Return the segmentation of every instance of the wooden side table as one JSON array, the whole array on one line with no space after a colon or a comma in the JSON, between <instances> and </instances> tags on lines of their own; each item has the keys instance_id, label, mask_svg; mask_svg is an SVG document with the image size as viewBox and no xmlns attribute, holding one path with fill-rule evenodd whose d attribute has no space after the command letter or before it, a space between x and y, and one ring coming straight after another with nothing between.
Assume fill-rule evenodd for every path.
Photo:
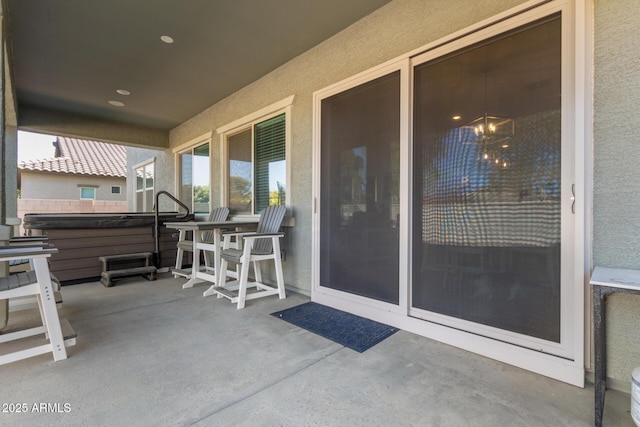
<instances>
[{"instance_id":1,"label":"wooden side table","mask_svg":"<svg viewBox=\"0 0 640 427\"><path fill-rule=\"evenodd\" d=\"M640 295L640 271L636 270L596 267L592 275L590 282L593 289L594 342L595 362L595 427L602 427L606 386L606 320L605 304L607 296L614 293L623 293Z\"/></svg>"}]
</instances>

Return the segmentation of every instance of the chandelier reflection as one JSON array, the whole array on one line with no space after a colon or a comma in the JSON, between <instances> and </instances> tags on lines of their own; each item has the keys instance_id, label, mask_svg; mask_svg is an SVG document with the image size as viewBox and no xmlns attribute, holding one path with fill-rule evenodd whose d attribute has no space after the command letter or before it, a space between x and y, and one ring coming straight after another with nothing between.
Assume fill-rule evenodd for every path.
<instances>
[{"instance_id":1,"label":"chandelier reflection","mask_svg":"<svg viewBox=\"0 0 640 427\"><path fill-rule=\"evenodd\" d=\"M459 127L458 131L460 142L464 144L475 145L478 155L478 160L486 162L498 167L505 168L509 166L508 153L511 138L515 135L515 122L513 118L490 115L485 114Z\"/></svg>"}]
</instances>

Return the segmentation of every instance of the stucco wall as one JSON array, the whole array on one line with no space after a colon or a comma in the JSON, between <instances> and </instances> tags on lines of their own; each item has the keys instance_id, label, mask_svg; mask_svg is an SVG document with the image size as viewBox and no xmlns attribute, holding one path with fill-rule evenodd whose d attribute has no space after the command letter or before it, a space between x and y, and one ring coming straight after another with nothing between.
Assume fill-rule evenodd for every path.
<instances>
[{"instance_id":1,"label":"stucco wall","mask_svg":"<svg viewBox=\"0 0 640 427\"><path fill-rule=\"evenodd\" d=\"M122 201L126 200L126 178L100 177L77 175L67 175L40 173L35 173L21 172L21 197L25 199L57 199L80 200L80 186L96 187L95 196L96 200L118 201ZM111 186L120 186L121 190L121 194L111 194Z\"/></svg>"},{"instance_id":2,"label":"stucco wall","mask_svg":"<svg viewBox=\"0 0 640 427\"><path fill-rule=\"evenodd\" d=\"M288 192L295 217L295 227L289 231L284 245L288 251L284 274L287 285L308 294L311 288L312 184L312 96L313 92L417 48L523 2L519 0L460 1L454 9L450 0L396 0L338 34L208 109L170 132L170 143L172 148L213 130L212 153L212 198L214 207L220 205L220 192L215 183L220 182L220 141L214 130L291 95L296 95L292 111L292 149L291 153L292 187Z\"/></svg>"},{"instance_id":3,"label":"stucco wall","mask_svg":"<svg viewBox=\"0 0 640 427\"><path fill-rule=\"evenodd\" d=\"M594 265L625 268L640 269L640 181L638 177L638 163L640 159L640 145L638 141L638 130L640 123L640 12L638 0L596 0L594 12L595 39L594 136L593 250ZM607 310L608 358L608 376L625 384L629 383L631 373L634 367L640 366L640 296L614 295L608 299Z\"/></svg>"},{"instance_id":4,"label":"stucco wall","mask_svg":"<svg viewBox=\"0 0 640 427\"><path fill-rule=\"evenodd\" d=\"M127 193L127 203L129 211L134 211L134 202L136 186L136 177L134 172L134 168L142 163L155 159L155 171L154 192L165 190L175 195L175 161L174 156L169 150L162 150L133 148L129 147L127 150L127 180L128 184ZM172 211L176 210L175 204L165 197L160 198L160 205L161 211Z\"/></svg>"}]
</instances>

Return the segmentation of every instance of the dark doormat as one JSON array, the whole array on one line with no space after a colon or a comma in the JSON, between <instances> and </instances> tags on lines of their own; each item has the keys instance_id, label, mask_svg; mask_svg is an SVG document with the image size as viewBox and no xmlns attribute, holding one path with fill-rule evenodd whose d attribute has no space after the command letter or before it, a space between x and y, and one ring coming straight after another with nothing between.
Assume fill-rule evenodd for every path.
<instances>
[{"instance_id":1,"label":"dark doormat","mask_svg":"<svg viewBox=\"0 0 640 427\"><path fill-rule=\"evenodd\" d=\"M359 352L363 352L399 330L396 328L323 305L312 302L308 302L294 307L273 313L272 315Z\"/></svg>"}]
</instances>

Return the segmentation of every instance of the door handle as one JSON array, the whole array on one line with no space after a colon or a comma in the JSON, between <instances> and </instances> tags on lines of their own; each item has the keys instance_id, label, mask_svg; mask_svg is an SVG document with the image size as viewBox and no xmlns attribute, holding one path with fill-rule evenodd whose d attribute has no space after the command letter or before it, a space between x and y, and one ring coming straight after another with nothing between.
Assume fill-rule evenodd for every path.
<instances>
[{"instance_id":1,"label":"door handle","mask_svg":"<svg viewBox=\"0 0 640 427\"><path fill-rule=\"evenodd\" d=\"M575 192L575 184L572 184L571 190L572 194L571 199L571 211L574 215L575 213L575 199L576 201Z\"/></svg>"}]
</instances>

